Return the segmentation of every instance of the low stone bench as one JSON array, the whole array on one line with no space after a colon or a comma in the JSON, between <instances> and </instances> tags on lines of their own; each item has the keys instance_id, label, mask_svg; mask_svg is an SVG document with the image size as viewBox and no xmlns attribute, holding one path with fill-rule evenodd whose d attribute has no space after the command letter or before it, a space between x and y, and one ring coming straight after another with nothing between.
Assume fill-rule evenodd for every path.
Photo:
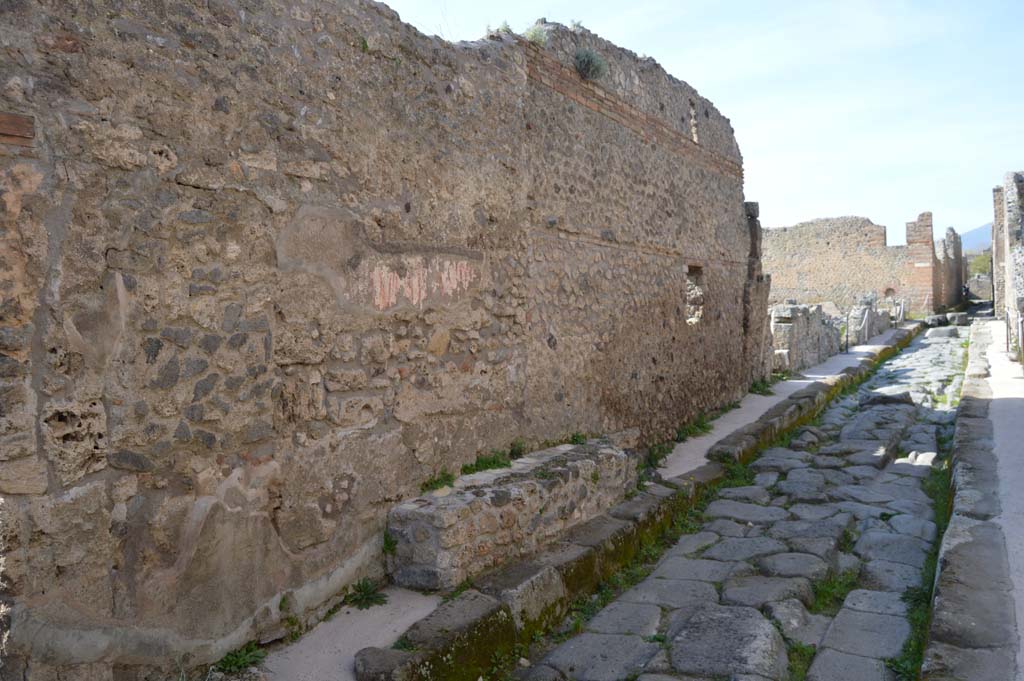
<instances>
[{"instance_id":1,"label":"low stone bench","mask_svg":"<svg viewBox=\"0 0 1024 681\"><path fill-rule=\"evenodd\" d=\"M597 516L624 499L626 492L636 489L637 471L636 458L602 438L579 445L563 445L533 453L513 461L510 468L490 470L460 477L452 486L431 492L397 506L389 513L388 531L398 544L388 559L388 569L395 584L418 589L448 589L488 569L533 552L556 539L572 527Z\"/></svg>"}]
</instances>

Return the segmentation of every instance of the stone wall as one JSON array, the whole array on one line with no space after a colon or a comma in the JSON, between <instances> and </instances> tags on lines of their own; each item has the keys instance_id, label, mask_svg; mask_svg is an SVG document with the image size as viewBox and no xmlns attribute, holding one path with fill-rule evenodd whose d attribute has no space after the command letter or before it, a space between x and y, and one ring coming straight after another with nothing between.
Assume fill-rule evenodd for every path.
<instances>
[{"instance_id":1,"label":"stone wall","mask_svg":"<svg viewBox=\"0 0 1024 681\"><path fill-rule=\"evenodd\" d=\"M993 298L993 284L991 275L979 274L975 274L966 280L970 300L976 300L991 301Z\"/></svg>"},{"instance_id":2,"label":"stone wall","mask_svg":"<svg viewBox=\"0 0 1024 681\"><path fill-rule=\"evenodd\" d=\"M664 438L680 423L738 398L765 369L768 281L760 272L757 206L743 206L741 158L729 122L704 97L654 64L588 33L550 25L546 50L505 35L455 45L415 32L386 7L361 0L321 0L289 5L227 0L205 4L23 0L0 8L4 60L0 60L0 217L2 382L0 420L0 524L6 551L5 602L12 608L7 674L41 678L55 667L74 678L135 679L148 666L208 663L250 639L282 636L281 596L302 619L324 612L357 578L382 574L381 540L387 512L432 476L520 436L530 441L638 427L647 441ZM577 46L591 47L608 59L609 73L597 83L583 82L569 66Z\"/></svg>"},{"instance_id":3,"label":"stone wall","mask_svg":"<svg viewBox=\"0 0 1024 681\"><path fill-rule=\"evenodd\" d=\"M772 336L774 351L774 370L796 372L820 363L839 352L841 347L840 328L836 321L824 312L821 305L798 305L792 300L783 305L773 306L770 311Z\"/></svg>"},{"instance_id":4,"label":"stone wall","mask_svg":"<svg viewBox=\"0 0 1024 681\"><path fill-rule=\"evenodd\" d=\"M1022 346L1021 321L1024 317L1024 172L1011 172L1006 174L1003 186L994 188L993 256L994 310L996 315L1007 320L1011 340L1019 350Z\"/></svg>"},{"instance_id":5,"label":"stone wall","mask_svg":"<svg viewBox=\"0 0 1024 681\"><path fill-rule=\"evenodd\" d=\"M951 227L947 229L945 237L935 244L937 260L938 286L936 296L936 300L943 308L948 309L954 308L962 302L964 281L964 263L961 240L958 234Z\"/></svg>"},{"instance_id":6,"label":"stone wall","mask_svg":"<svg viewBox=\"0 0 1024 681\"><path fill-rule=\"evenodd\" d=\"M637 459L606 442L596 440L584 445L563 445L534 453L514 461L511 468L479 472L459 478L453 488L446 487L396 506L389 514L388 530L396 543L394 555L388 559L389 573L396 584L419 589L451 588L497 565L534 552L563 535L570 528L591 519L622 501L627 491L637 489Z\"/></svg>"},{"instance_id":7,"label":"stone wall","mask_svg":"<svg viewBox=\"0 0 1024 681\"><path fill-rule=\"evenodd\" d=\"M846 217L818 219L793 226L766 230L763 235L763 267L772 277L771 302L775 303L790 299L808 303L832 301L846 312L866 295L873 295L878 299L888 298L903 299L911 313L922 315L959 302L960 287L955 288L956 298L945 294L943 287L949 272L950 286L956 283L957 272L962 272L962 254L959 247L959 237L949 238L949 258L939 261L932 235L932 214L925 212L906 226L907 245L887 245L885 227L861 217Z\"/></svg>"}]
</instances>

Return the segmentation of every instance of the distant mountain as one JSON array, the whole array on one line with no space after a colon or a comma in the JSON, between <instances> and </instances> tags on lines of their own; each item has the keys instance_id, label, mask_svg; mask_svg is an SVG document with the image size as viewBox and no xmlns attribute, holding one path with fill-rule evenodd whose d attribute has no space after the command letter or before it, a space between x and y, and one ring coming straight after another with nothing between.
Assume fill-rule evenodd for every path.
<instances>
[{"instance_id":1,"label":"distant mountain","mask_svg":"<svg viewBox=\"0 0 1024 681\"><path fill-rule=\"evenodd\" d=\"M962 248L964 252L979 252L989 248L991 245L991 234L992 224L988 223L966 232L961 235L962 243Z\"/></svg>"}]
</instances>

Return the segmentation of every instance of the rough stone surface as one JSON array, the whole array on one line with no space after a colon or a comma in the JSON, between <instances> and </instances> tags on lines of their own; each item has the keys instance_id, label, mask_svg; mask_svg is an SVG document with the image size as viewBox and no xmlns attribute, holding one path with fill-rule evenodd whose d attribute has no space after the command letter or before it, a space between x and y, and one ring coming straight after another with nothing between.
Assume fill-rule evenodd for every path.
<instances>
[{"instance_id":1,"label":"rough stone surface","mask_svg":"<svg viewBox=\"0 0 1024 681\"><path fill-rule=\"evenodd\" d=\"M574 638L557 648L544 658L543 663L557 670L568 678L578 679L580 681L618 681L638 673L644 666L659 650L658 644L647 642L637 636L584 633Z\"/></svg>"},{"instance_id":2,"label":"rough stone surface","mask_svg":"<svg viewBox=\"0 0 1024 681\"><path fill-rule=\"evenodd\" d=\"M712 606L702 609L690 617L675 632L670 644L669 656L674 669L680 673L708 677L736 677L747 674L775 681L781 681L787 674L788 661L784 642L776 629L758 612L752 608Z\"/></svg>"},{"instance_id":3,"label":"rough stone surface","mask_svg":"<svg viewBox=\"0 0 1024 681\"><path fill-rule=\"evenodd\" d=\"M498 32L478 42L453 44L415 31L382 4L363 1L150 3L7 2L0 13L2 110L31 119L28 146L6 144L0 160L0 310L0 492L17 496L19 532L6 533L5 597L30 607L38 629L14 642L16 656L46 655L55 667L99 659L107 666L171 666L177 658L210 664L243 641L283 635L282 618L314 619L356 580L382 575L381 539L389 509L445 469L451 472L519 436L534 444L570 433L639 429L645 442L662 441L682 422L737 399L770 370L767 300L755 206L744 206L742 160L729 120L690 86L589 32L549 24L546 49ZM607 77L584 83L571 66L580 46L598 51L610 65ZM62 644L80 630L99 633L95 647ZM286 594L294 612L284 616L277 606ZM500 510L485 522L515 523ZM570 519L579 510L564 502L558 512Z\"/></svg>"},{"instance_id":4,"label":"rough stone surface","mask_svg":"<svg viewBox=\"0 0 1024 681\"><path fill-rule=\"evenodd\" d=\"M722 599L723 603L748 606L758 608L769 602L784 600L790 598L796 598L808 605L812 600L813 596L809 580L802 578L790 578L755 576L745 576L731 579L723 585Z\"/></svg>"}]
</instances>

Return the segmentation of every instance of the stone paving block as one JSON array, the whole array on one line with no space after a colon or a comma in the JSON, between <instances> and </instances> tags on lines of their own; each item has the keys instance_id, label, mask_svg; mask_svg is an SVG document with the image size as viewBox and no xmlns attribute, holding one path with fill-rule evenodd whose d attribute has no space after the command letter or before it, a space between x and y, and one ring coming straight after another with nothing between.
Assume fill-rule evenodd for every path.
<instances>
[{"instance_id":1,"label":"stone paving block","mask_svg":"<svg viewBox=\"0 0 1024 681\"><path fill-rule=\"evenodd\" d=\"M615 601L604 608L586 624L586 629L594 633L613 634L630 634L640 636L653 636L657 631L661 618L661 608L652 604L630 603Z\"/></svg>"},{"instance_id":2,"label":"stone paving block","mask_svg":"<svg viewBox=\"0 0 1024 681\"><path fill-rule=\"evenodd\" d=\"M653 604L668 608L689 608L706 603L718 601L718 593L714 586L707 582L649 578L624 593L618 600L624 602Z\"/></svg>"},{"instance_id":3,"label":"stone paving block","mask_svg":"<svg viewBox=\"0 0 1024 681\"><path fill-rule=\"evenodd\" d=\"M931 639L959 647L972 648L993 648L1011 645L1017 641L1017 633L1012 592L975 587L971 584L957 583L940 575L939 584L933 604L933 613L930 631Z\"/></svg>"},{"instance_id":4,"label":"stone paving block","mask_svg":"<svg viewBox=\"0 0 1024 681\"><path fill-rule=\"evenodd\" d=\"M824 649L817 654L807 674L806 681L896 681L896 675L885 667L885 663L881 660L843 653L835 650Z\"/></svg>"},{"instance_id":5,"label":"stone paving block","mask_svg":"<svg viewBox=\"0 0 1024 681\"><path fill-rule=\"evenodd\" d=\"M742 487L724 488L719 491L719 497L721 498L753 503L763 505L767 504L770 500L771 496L767 490L763 487L757 486L740 486Z\"/></svg>"},{"instance_id":6,"label":"stone paving block","mask_svg":"<svg viewBox=\"0 0 1024 681\"><path fill-rule=\"evenodd\" d=\"M844 552L838 552L836 556L835 566L840 573L852 571L860 572L861 562L859 558L852 554Z\"/></svg>"},{"instance_id":7,"label":"stone paving block","mask_svg":"<svg viewBox=\"0 0 1024 681\"><path fill-rule=\"evenodd\" d=\"M755 485L763 487L770 487L778 481L779 477L779 472L764 472L755 474L754 483Z\"/></svg>"},{"instance_id":8,"label":"stone paving block","mask_svg":"<svg viewBox=\"0 0 1024 681\"><path fill-rule=\"evenodd\" d=\"M921 575L919 569L908 565L882 560L872 560L864 563L861 567L861 585L865 588L886 591L894 591L900 593L911 587L917 587L921 585Z\"/></svg>"},{"instance_id":9,"label":"stone paving block","mask_svg":"<svg viewBox=\"0 0 1024 681\"><path fill-rule=\"evenodd\" d=\"M837 501L851 501L869 504L882 504L894 501L897 498L883 492L879 492L862 485L845 485L829 489L828 492L829 497Z\"/></svg>"},{"instance_id":10,"label":"stone paving block","mask_svg":"<svg viewBox=\"0 0 1024 681\"><path fill-rule=\"evenodd\" d=\"M669 656L673 667L680 673L702 677L725 678L739 678L743 675L751 675L772 681L782 681L788 675L788 660L784 641L773 625L755 609L744 607L709 606L700 610L692 616L676 631L669 644Z\"/></svg>"},{"instance_id":11,"label":"stone paving block","mask_svg":"<svg viewBox=\"0 0 1024 681\"><path fill-rule=\"evenodd\" d=\"M817 556L830 565L834 564L836 559L838 541L834 538L822 537L796 537L785 541L793 552L808 553Z\"/></svg>"},{"instance_id":12,"label":"stone paving block","mask_svg":"<svg viewBox=\"0 0 1024 681\"><path fill-rule=\"evenodd\" d=\"M751 566L745 563L736 561L728 562L716 560L694 559L677 556L671 556L661 562L651 576L657 578L683 580L693 580L720 583L732 576L753 572Z\"/></svg>"},{"instance_id":13,"label":"stone paving block","mask_svg":"<svg viewBox=\"0 0 1024 681\"><path fill-rule=\"evenodd\" d=\"M713 544L719 540L719 535L713 532L705 531L701 531L696 533L681 536L677 542L667 550L666 555L691 555L700 551Z\"/></svg>"},{"instance_id":14,"label":"stone paving block","mask_svg":"<svg viewBox=\"0 0 1024 681\"><path fill-rule=\"evenodd\" d=\"M855 589L848 594L842 607L858 611L905 617L907 612L907 605L902 599L902 594L894 592L874 591L862 589Z\"/></svg>"},{"instance_id":15,"label":"stone paving block","mask_svg":"<svg viewBox=\"0 0 1024 681\"><path fill-rule=\"evenodd\" d=\"M743 561L760 556L787 551L787 546L783 542L767 537L756 537L752 538L730 538L724 539L703 553L703 557L721 561Z\"/></svg>"},{"instance_id":16,"label":"stone paving block","mask_svg":"<svg viewBox=\"0 0 1024 681\"><path fill-rule=\"evenodd\" d=\"M619 681L638 674L649 660L655 656L660 649L659 644L647 642L638 636L584 633L562 643L543 659L542 663L557 670L566 677L580 681Z\"/></svg>"},{"instance_id":17,"label":"stone paving block","mask_svg":"<svg viewBox=\"0 0 1024 681\"><path fill-rule=\"evenodd\" d=\"M919 569L923 567L929 548L928 543L918 538L886 531L872 529L863 533L854 546L854 553L867 560L884 560L912 566Z\"/></svg>"},{"instance_id":18,"label":"stone paving block","mask_svg":"<svg viewBox=\"0 0 1024 681\"><path fill-rule=\"evenodd\" d=\"M705 524L702 529L709 532L713 532L723 537L744 537L748 529L747 524L741 524L731 520L723 519L717 519Z\"/></svg>"},{"instance_id":19,"label":"stone paving block","mask_svg":"<svg viewBox=\"0 0 1024 681\"><path fill-rule=\"evenodd\" d=\"M833 504L812 504L798 503L791 506L789 510L792 515L799 520L821 520L834 515L839 512L840 506Z\"/></svg>"},{"instance_id":20,"label":"stone paving block","mask_svg":"<svg viewBox=\"0 0 1024 681\"><path fill-rule=\"evenodd\" d=\"M819 646L831 622L831 618L823 615L817 615L809 613L803 603L796 599L787 600L770 603L765 606L766 614L778 624L786 638L798 641L806 645Z\"/></svg>"},{"instance_id":21,"label":"stone paving block","mask_svg":"<svg viewBox=\"0 0 1024 681\"><path fill-rule=\"evenodd\" d=\"M859 520L870 517L878 518L889 511L884 507L870 505L852 501L842 501L835 504L836 507L842 511L851 513Z\"/></svg>"},{"instance_id":22,"label":"stone paving block","mask_svg":"<svg viewBox=\"0 0 1024 681\"><path fill-rule=\"evenodd\" d=\"M757 559L757 565L764 575L780 577L804 577L814 581L822 579L828 574L829 568L828 564L817 556L805 553L780 553Z\"/></svg>"},{"instance_id":23,"label":"stone paving block","mask_svg":"<svg viewBox=\"0 0 1024 681\"><path fill-rule=\"evenodd\" d=\"M899 514L888 519L889 526L898 533L914 537L929 543L933 543L937 535L937 527L934 522L906 514Z\"/></svg>"},{"instance_id":24,"label":"stone paving block","mask_svg":"<svg viewBox=\"0 0 1024 681\"><path fill-rule=\"evenodd\" d=\"M808 463L797 459L778 457L773 457L762 455L762 457L752 462L748 467L756 473L763 473L768 472L785 473L795 469L810 467Z\"/></svg>"},{"instance_id":25,"label":"stone paving block","mask_svg":"<svg viewBox=\"0 0 1024 681\"><path fill-rule=\"evenodd\" d=\"M876 467L868 465L853 465L843 469L844 473L860 480L871 479L878 475L878 470Z\"/></svg>"},{"instance_id":26,"label":"stone paving block","mask_svg":"<svg viewBox=\"0 0 1024 681\"><path fill-rule=\"evenodd\" d=\"M911 630L908 621L903 617L854 610L844 607L834 618L822 642L822 646L850 654L883 659L898 656Z\"/></svg>"},{"instance_id":27,"label":"stone paving block","mask_svg":"<svg viewBox=\"0 0 1024 681\"><path fill-rule=\"evenodd\" d=\"M753 576L744 576L730 579L723 585L722 603L726 604L747 606L758 608L769 602L784 600L790 598L796 598L809 605L813 599L813 594L810 583L806 578L792 578Z\"/></svg>"},{"instance_id":28,"label":"stone paving block","mask_svg":"<svg viewBox=\"0 0 1024 681\"><path fill-rule=\"evenodd\" d=\"M889 509L895 512L909 514L927 520L934 520L934 512L929 504L905 500L897 500L884 505Z\"/></svg>"},{"instance_id":29,"label":"stone paving block","mask_svg":"<svg viewBox=\"0 0 1024 681\"><path fill-rule=\"evenodd\" d=\"M719 499L710 503L705 511L704 516L711 518L723 518L745 523L767 524L788 518L790 514L784 509L773 507L767 507L746 503L728 500Z\"/></svg>"},{"instance_id":30,"label":"stone paving block","mask_svg":"<svg viewBox=\"0 0 1024 681\"><path fill-rule=\"evenodd\" d=\"M781 539L788 539L804 537L827 537L839 540L846 530L851 528L853 524L853 515L841 513L824 520L814 521L781 521L774 524L768 530L769 536Z\"/></svg>"}]
</instances>

